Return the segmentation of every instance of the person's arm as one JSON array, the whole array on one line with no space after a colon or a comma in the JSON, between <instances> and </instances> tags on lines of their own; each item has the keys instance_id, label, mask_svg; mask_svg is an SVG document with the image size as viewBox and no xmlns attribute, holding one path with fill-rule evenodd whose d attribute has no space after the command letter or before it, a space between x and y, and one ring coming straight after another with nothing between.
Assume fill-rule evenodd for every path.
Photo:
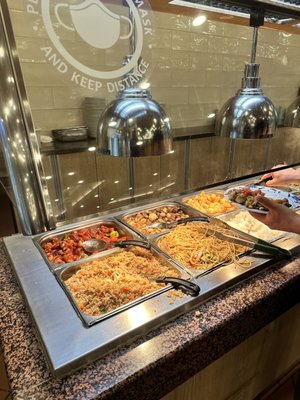
<instances>
[{"instance_id":1,"label":"person's arm","mask_svg":"<svg viewBox=\"0 0 300 400\"><path fill-rule=\"evenodd\" d=\"M267 173L262 176L261 179L272 178L272 179L266 182L266 186L279 186L291 184L300 184L300 169L298 170L292 168L288 168L284 170ZM282 166L283 165L279 165L275 167L274 168Z\"/></svg>"},{"instance_id":2,"label":"person's arm","mask_svg":"<svg viewBox=\"0 0 300 400\"><path fill-rule=\"evenodd\" d=\"M291 232L295 233L300 234L300 216L286 206L278 204L271 200L260 195L256 196L256 201L257 201L269 210L266 214L262 214L254 212L249 212L253 217L267 225L269 228L274 229L282 230L287 232Z\"/></svg>"}]
</instances>

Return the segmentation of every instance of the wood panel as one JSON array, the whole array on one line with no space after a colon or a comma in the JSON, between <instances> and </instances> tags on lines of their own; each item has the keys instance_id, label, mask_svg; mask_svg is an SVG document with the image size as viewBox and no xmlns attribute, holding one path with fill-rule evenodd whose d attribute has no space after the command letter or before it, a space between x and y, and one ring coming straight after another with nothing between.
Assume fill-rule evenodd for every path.
<instances>
[{"instance_id":1,"label":"wood panel","mask_svg":"<svg viewBox=\"0 0 300 400\"><path fill-rule=\"evenodd\" d=\"M261 140L254 139L244 140L240 139L235 141L231 171L231 177L233 178L251 174L260 171L264 170L265 165L265 161L267 153L268 139L259 139Z\"/></svg>"},{"instance_id":2,"label":"wood panel","mask_svg":"<svg viewBox=\"0 0 300 400\"><path fill-rule=\"evenodd\" d=\"M160 166L160 156L152 156L150 157L137 157L133 159L134 179L134 188L135 200L138 201L143 200L148 198L155 199L160 198L160 173L161 175Z\"/></svg>"},{"instance_id":3,"label":"wood panel","mask_svg":"<svg viewBox=\"0 0 300 400\"><path fill-rule=\"evenodd\" d=\"M174 153L166 155L161 156L160 165L161 172L160 175L160 186L159 191L162 196L171 195L175 193L179 193L184 190L185 170L185 146L186 140L180 141L174 141Z\"/></svg>"},{"instance_id":4,"label":"wood panel","mask_svg":"<svg viewBox=\"0 0 300 400\"><path fill-rule=\"evenodd\" d=\"M117 208L127 204L130 202L130 190L128 162L128 158L124 157L115 157L97 154L96 158L97 168L98 189L100 201L100 211Z\"/></svg>"},{"instance_id":5,"label":"wood panel","mask_svg":"<svg viewBox=\"0 0 300 400\"><path fill-rule=\"evenodd\" d=\"M287 164L291 164L296 163L300 161L300 128L286 128L284 132L284 160Z\"/></svg>"},{"instance_id":6,"label":"wood panel","mask_svg":"<svg viewBox=\"0 0 300 400\"><path fill-rule=\"evenodd\" d=\"M192 139L190 147L190 155L188 177L188 188L190 189L205 185L216 183L226 179L228 179L228 167L230 148L230 139L218 137L209 137L211 138Z\"/></svg>"},{"instance_id":7,"label":"wood panel","mask_svg":"<svg viewBox=\"0 0 300 400\"><path fill-rule=\"evenodd\" d=\"M96 196L95 190L98 185L98 179L96 171L95 156L94 152L83 152L81 153L63 154L58 156L58 161L60 177L60 187L62 199L62 204L60 204L59 211L64 213L66 219L70 219L97 213L98 198L93 196ZM54 201L60 203L61 199L58 197L54 199ZM57 175L53 177L57 180Z\"/></svg>"},{"instance_id":8,"label":"wood panel","mask_svg":"<svg viewBox=\"0 0 300 400\"><path fill-rule=\"evenodd\" d=\"M300 305L297 305L261 330L242 343L161 399L162 400L197 400L201 399L210 400L253 400L260 393L278 380L292 369L296 364L300 362L300 348L299 344L300 326L300 319L298 318L300 310Z\"/></svg>"},{"instance_id":9,"label":"wood panel","mask_svg":"<svg viewBox=\"0 0 300 400\"><path fill-rule=\"evenodd\" d=\"M284 134L284 130L282 129L278 129L275 136L271 139L270 140L268 153L266 161L266 169L269 169L276 165L285 163L285 147Z\"/></svg>"}]
</instances>

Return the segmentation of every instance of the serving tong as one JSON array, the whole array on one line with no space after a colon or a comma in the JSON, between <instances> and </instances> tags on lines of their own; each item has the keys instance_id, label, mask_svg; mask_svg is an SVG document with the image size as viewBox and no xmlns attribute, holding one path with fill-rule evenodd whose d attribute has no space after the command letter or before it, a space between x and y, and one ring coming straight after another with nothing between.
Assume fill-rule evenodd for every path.
<instances>
[{"instance_id":1,"label":"serving tong","mask_svg":"<svg viewBox=\"0 0 300 400\"><path fill-rule=\"evenodd\" d=\"M262 239L257 238L239 230L239 235L241 238L236 237L220 232L215 231L211 229L207 229L210 234L213 234L221 239L236 243L250 248L254 250L258 250L271 255L286 258L292 258L292 253L288 250L282 248L266 241ZM232 227L227 223L214 217L207 216L207 221L229 231L232 231Z\"/></svg>"},{"instance_id":2,"label":"serving tong","mask_svg":"<svg viewBox=\"0 0 300 400\"><path fill-rule=\"evenodd\" d=\"M239 232L239 235L243 238L239 238L208 228L208 233L220 239L235 243L241 245L245 246L251 249L261 251L268 254L275 256L286 258L290 258L292 254L289 250L283 249L279 247L261 239L256 238L243 232ZM155 227L169 228L173 228L180 224L184 224L188 222L198 221L212 223L210 224L218 226L231 232L232 228L230 225L223 221L211 216L200 216L198 217L192 217L184 218L174 222L170 223L156 223ZM155 224L151 224L152 226Z\"/></svg>"},{"instance_id":3,"label":"serving tong","mask_svg":"<svg viewBox=\"0 0 300 400\"><path fill-rule=\"evenodd\" d=\"M172 284L173 288L177 290L180 290L185 293L195 297L200 293L200 289L199 285L185 279L173 277L171 277L162 276L157 278L154 280L158 283Z\"/></svg>"},{"instance_id":4,"label":"serving tong","mask_svg":"<svg viewBox=\"0 0 300 400\"><path fill-rule=\"evenodd\" d=\"M292 255L290 251L279 247L272 244L261 239L256 239L251 237L251 240L247 240L235 237L210 229L208 229L208 233L223 240L235 243L240 245L245 246L251 249L261 251L268 254L275 256L280 256L286 258L290 258Z\"/></svg>"}]
</instances>

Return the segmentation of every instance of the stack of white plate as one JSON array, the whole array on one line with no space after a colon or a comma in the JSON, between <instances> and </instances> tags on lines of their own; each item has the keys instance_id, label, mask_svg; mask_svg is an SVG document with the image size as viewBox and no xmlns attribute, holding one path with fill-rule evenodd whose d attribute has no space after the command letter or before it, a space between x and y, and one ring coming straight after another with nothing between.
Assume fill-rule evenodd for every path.
<instances>
[{"instance_id":1,"label":"stack of white plate","mask_svg":"<svg viewBox=\"0 0 300 400\"><path fill-rule=\"evenodd\" d=\"M96 138L97 128L98 122L101 115L105 107L105 100L104 98L92 97L87 97L84 99L83 106L83 117L84 125L88 127L88 136L92 138Z\"/></svg>"}]
</instances>

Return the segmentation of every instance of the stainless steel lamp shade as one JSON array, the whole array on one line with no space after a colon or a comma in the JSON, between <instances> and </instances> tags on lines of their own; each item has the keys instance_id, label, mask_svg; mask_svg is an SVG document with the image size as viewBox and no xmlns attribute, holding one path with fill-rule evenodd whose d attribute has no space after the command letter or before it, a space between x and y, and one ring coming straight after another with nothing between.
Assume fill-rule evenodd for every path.
<instances>
[{"instance_id":1,"label":"stainless steel lamp shade","mask_svg":"<svg viewBox=\"0 0 300 400\"><path fill-rule=\"evenodd\" d=\"M166 154L171 152L173 143L170 122L161 106L155 101L151 97L147 90L136 88L127 88L119 94L118 98L109 104L102 114L99 121L97 132L97 147L100 152L113 156L132 157L149 156Z\"/></svg>"},{"instance_id":2,"label":"stainless steel lamp shade","mask_svg":"<svg viewBox=\"0 0 300 400\"><path fill-rule=\"evenodd\" d=\"M269 98L263 96L263 90L259 87L260 79L258 76L259 64L253 63L248 63L245 67L245 75L242 82L242 87L235 96L229 99L222 107L218 113L215 126L216 135L239 139L259 139L272 137L276 130L277 122L277 115L275 107Z\"/></svg>"}]
</instances>

